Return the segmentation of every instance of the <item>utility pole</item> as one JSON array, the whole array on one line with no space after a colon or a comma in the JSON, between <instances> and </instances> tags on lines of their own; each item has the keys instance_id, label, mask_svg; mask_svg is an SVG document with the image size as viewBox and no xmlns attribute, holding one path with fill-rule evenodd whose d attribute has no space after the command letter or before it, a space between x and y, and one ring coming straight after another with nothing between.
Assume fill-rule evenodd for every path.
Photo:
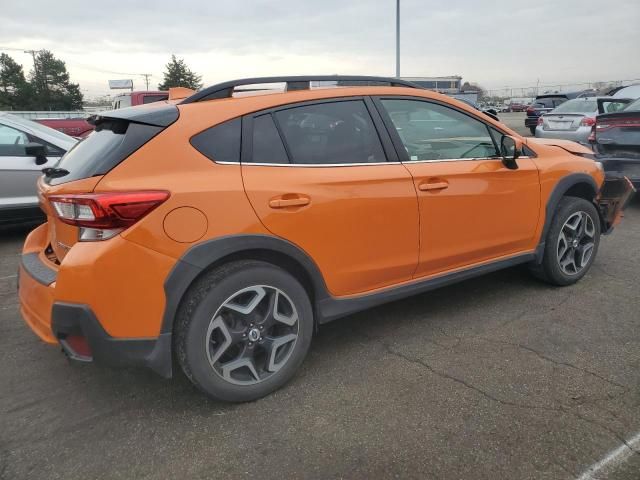
<instances>
[{"instance_id":1,"label":"utility pole","mask_svg":"<svg viewBox=\"0 0 640 480\"><path fill-rule=\"evenodd\" d=\"M146 89L148 92L149 88L149 79L151 76L151 74L146 73L144 74L140 74L141 76L145 78Z\"/></svg>"},{"instance_id":2,"label":"utility pole","mask_svg":"<svg viewBox=\"0 0 640 480\"><path fill-rule=\"evenodd\" d=\"M400 76L400 0L396 0L396 77L399 78Z\"/></svg>"}]
</instances>

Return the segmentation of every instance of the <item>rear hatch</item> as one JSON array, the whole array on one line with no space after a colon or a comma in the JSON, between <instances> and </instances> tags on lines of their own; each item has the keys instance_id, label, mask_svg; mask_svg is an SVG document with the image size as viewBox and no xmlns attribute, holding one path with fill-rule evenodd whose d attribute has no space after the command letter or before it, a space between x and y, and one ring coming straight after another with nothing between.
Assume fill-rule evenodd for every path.
<instances>
[{"instance_id":1,"label":"rear hatch","mask_svg":"<svg viewBox=\"0 0 640 480\"><path fill-rule=\"evenodd\" d=\"M156 103L145 106L129 108L106 112L93 116L89 120L95 127L95 131L79 142L62 157L54 167L43 170L44 175L38 183L38 191L41 207L47 216L48 224L49 245L45 254L54 263L60 263L73 245L79 240L80 228L73 222L61 220L65 215L74 215L82 217L84 206L74 200L74 195L91 194L102 177L171 124L177 120L179 114L176 105L165 103ZM86 202L88 206L87 215L91 215L91 204Z\"/></svg>"}]
</instances>

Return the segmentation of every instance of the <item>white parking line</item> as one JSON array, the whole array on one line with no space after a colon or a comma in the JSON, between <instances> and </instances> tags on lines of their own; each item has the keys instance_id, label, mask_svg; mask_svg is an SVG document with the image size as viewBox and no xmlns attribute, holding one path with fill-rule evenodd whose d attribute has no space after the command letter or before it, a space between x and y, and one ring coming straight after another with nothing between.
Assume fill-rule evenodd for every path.
<instances>
[{"instance_id":1,"label":"white parking line","mask_svg":"<svg viewBox=\"0 0 640 480\"><path fill-rule=\"evenodd\" d=\"M8 279L17 277L17 274L13 274L15 275L12 275L0 277L0 280Z\"/></svg>"},{"instance_id":2,"label":"white parking line","mask_svg":"<svg viewBox=\"0 0 640 480\"><path fill-rule=\"evenodd\" d=\"M607 478L599 474L605 474L624 462L631 456L635 454L634 450L640 447L640 431L626 443L608 453L604 458L590 466L577 480L595 480Z\"/></svg>"}]
</instances>

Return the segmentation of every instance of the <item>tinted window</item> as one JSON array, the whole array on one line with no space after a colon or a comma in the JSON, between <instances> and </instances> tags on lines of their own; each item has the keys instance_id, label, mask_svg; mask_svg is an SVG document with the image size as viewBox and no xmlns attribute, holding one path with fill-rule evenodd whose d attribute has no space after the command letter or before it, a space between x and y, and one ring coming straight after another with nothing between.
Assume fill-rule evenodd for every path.
<instances>
[{"instance_id":1,"label":"tinted window","mask_svg":"<svg viewBox=\"0 0 640 480\"><path fill-rule=\"evenodd\" d=\"M486 125L482 122L451 108L428 102L409 100L393 100L389 99L382 101L409 155L409 159L414 161L467 158L483 158L496 156L497 152Z\"/></svg>"},{"instance_id":2,"label":"tinted window","mask_svg":"<svg viewBox=\"0 0 640 480\"><path fill-rule=\"evenodd\" d=\"M357 100L344 101L303 106L280 111L275 114L289 151L292 163L307 164L339 164L385 162L386 158L377 133L370 116L363 101Z\"/></svg>"},{"instance_id":3,"label":"tinted window","mask_svg":"<svg viewBox=\"0 0 640 480\"><path fill-rule=\"evenodd\" d=\"M128 122L124 120L114 120L108 119L99 123L94 131L82 140L75 144L60 160L55 166L67 170L69 174L55 178L48 177L44 178L48 183L54 185L97 175L105 174L150 140L158 133L163 130L163 127ZM148 168L153 169L151 163Z\"/></svg>"},{"instance_id":4,"label":"tinted window","mask_svg":"<svg viewBox=\"0 0 640 480\"><path fill-rule=\"evenodd\" d=\"M286 151L271 115L267 114L254 119L253 128L253 156L252 161L258 163L289 163Z\"/></svg>"},{"instance_id":5,"label":"tinted window","mask_svg":"<svg viewBox=\"0 0 640 480\"><path fill-rule=\"evenodd\" d=\"M213 161L222 162L240 162L241 132L241 118L236 118L210 128L198 134L191 138L191 143L193 147Z\"/></svg>"},{"instance_id":6,"label":"tinted window","mask_svg":"<svg viewBox=\"0 0 640 480\"><path fill-rule=\"evenodd\" d=\"M144 95L142 99L143 104L147 104L156 102L166 100L168 99L168 95Z\"/></svg>"}]
</instances>

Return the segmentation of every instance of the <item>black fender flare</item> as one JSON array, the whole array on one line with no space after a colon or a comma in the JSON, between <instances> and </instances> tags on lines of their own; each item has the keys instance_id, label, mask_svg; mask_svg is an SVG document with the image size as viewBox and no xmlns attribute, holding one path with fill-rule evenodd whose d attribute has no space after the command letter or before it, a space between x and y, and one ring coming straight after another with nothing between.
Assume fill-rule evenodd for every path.
<instances>
[{"instance_id":1,"label":"black fender flare","mask_svg":"<svg viewBox=\"0 0 640 480\"><path fill-rule=\"evenodd\" d=\"M545 220L539 243L536 252L536 261L541 262L544 252L546 237L552 221L554 214L561 199L571 188L579 184L585 184L592 188L594 199L597 194L599 189L593 177L585 173L573 173L562 178L557 182L548 199L545 209ZM597 209L599 214L601 210Z\"/></svg>"},{"instance_id":2,"label":"black fender flare","mask_svg":"<svg viewBox=\"0 0 640 480\"><path fill-rule=\"evenodd\" d=\"M322 275L316 264L304 251L294 244L281 238L269 235L259 234L242 234L221 237L200 243L187 250L177 262L165 280L164 287L166 301L160 334L172 333L174 320L180 303L187 290L196 278L206 269L220 260L234 254L258 250L263 251L270 251L286 256L301 266L310 280L316 302L330 297Z\"/></svg>"}]
</instances>

